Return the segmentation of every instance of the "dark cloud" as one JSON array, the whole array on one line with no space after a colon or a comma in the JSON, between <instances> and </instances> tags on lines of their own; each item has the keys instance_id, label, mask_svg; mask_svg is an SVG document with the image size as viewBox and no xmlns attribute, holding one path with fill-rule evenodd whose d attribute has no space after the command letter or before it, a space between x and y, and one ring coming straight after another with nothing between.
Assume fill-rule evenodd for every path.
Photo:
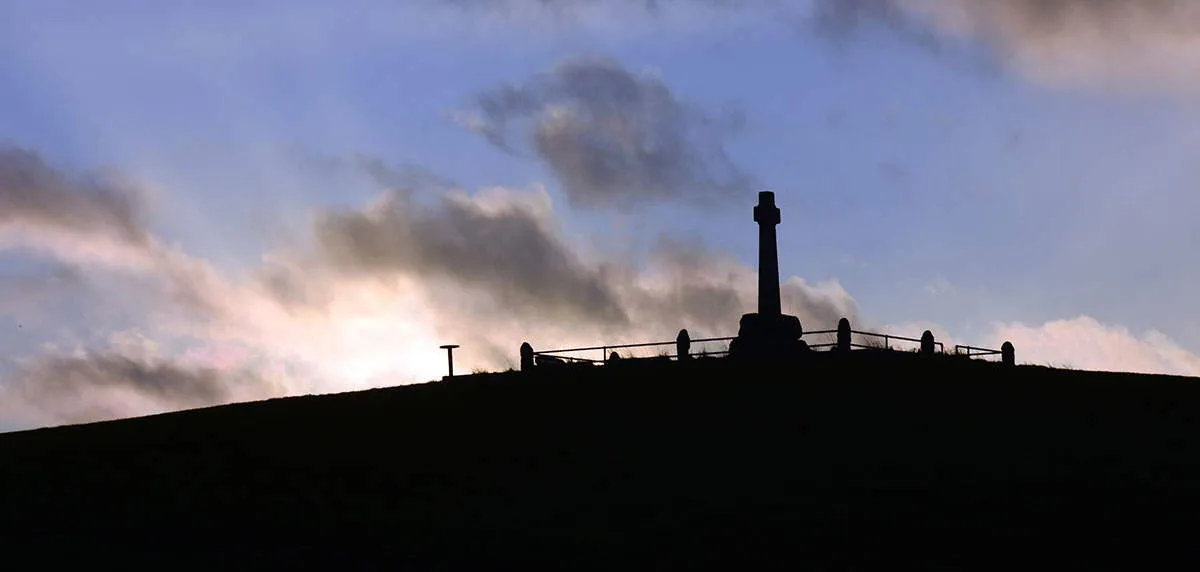
<instances>
[{"instance_id":1,"label":"dark cloud","mask_svg":"<svg viewBox=\"0 0 1200 572\"><path fill-rule=\"evenodd\" d=\"M326 212L316 223L315 234L321 251L334 266L350 273L385 276L401 273L433 281L445 280L484 292L507 307L569 318L580 318L606 323L619 323L627 320L599 271L587 268L557 237L546 218L532 206L508 201L491 208L464 198L445 197L429 208L394 194L364 212Z\"/></svg>"},{"instance_id":2,"label":"dark cloud","mask_svg":"<svg viewBox=\"0 0 1200 572\"><path fill-rule=\"evenodd\" d=\"M548 165L563 186L572 204L580 206L627 208L645 201L667 198L710 199L749 189L753 180L728 157L724 141L739 121L737 117L723 119L710 116L680 101L664 83L654 77L632 73L613 60L595 56L570 59L523 84L504 86L479 95L473 115L459 116L462 121L498 147L514 152L528 147Z\"/></svg>"},{"instance_id":3,"label":"dark cloud","mask_svg":"<svg viewBox=\"0 0 1200 572\"><path fill-rule=\"evenodd\" d=\"M638 286L628 293L627 302L633 309L630 313L652 322L687 328L710 335L731 335L735 333L741 315L754 311L757 306L757 276L755 271L731 258L713 251L698 241L689 242L678 239L663 239L655 248L650 259L652 272L658 273L662 279L659 287ZM798 316L807 327L815 329L833 328L841 317L857 319L857 308L852 298L838 287L827 289L814 288L798 278L780 284L781 304L785 312Z\"/></svg>"},{"instance_id":4,"label":"dark cloud","mask_svg":"<svg viewBox=\"0 0 1200 572\"><path fill-rule=\"evenodd\" d=\"M4 397L19 400L42 414L47 414L62 422L87 422L144 413L147 406L162 410L199 407L228 402L236 395L245 395L247 386L262 382L247 374L230 374L211 369L188 367L169 361L126 355L117 350L76 356L53 356L40 358L22 368ZM267 394L265 387L250 393Z\"/></svg>"},{"instance_id":5,"label":"dark cloud","mask_svg":"<svg viewBox=\"0 0 1200 572\"><path fill-rule=\"evenodd\" d=\"M255 284L270 298L285 308L293 310L325 306L332 300L329 286L297 269L294 265L268 263L258 268L253 278Z\"/></svg>"},{"instance_id":6,"label":"dark cloud","mask_svg":"<svg viewBox=\"0 0 1200 572\"><path fill-rule=\"evenodd\" d=\"M98 176L74 176L63 172L46 163L37 152L9 145L0 145L0 228L18 226L32 230L111 239L131 245L146 245L150 237L144 223L140 198L133 190Z\"/></svg>"},{"instance_id":7,"label":"dark cloud","mask_svg":"<svg viewBox=\"0 0 1200 572\"><path fill-rule=\"evenodd\" d=\"M698 242L663 239L640 266L631 258L588 260L555 231L551 212L530 204L527 198L512 195L494 199L446 198L428 208L392 196L365 211L327 213L318 220L316 235L324 258L343 275L386 277L398 274L421 277L432 290L442 289L439 283L470 290L476 298L439 309L449 327L463 330L491 322L519 322L529 327L575 324L578 331L599 335L654 334L686 327L713 334L736 332L739 316L754 309L757 283L754 270L729 257L712 252ZM832 291L814 288L799 280L782 285L784 307L804 319L830 326L843 316L856 316L853 299L839 288ZM275 277L273 292L291 303L304 299L304 272L286 272ZM480 297L497 303L479 304Z\"/></svg>"}]
</instances>

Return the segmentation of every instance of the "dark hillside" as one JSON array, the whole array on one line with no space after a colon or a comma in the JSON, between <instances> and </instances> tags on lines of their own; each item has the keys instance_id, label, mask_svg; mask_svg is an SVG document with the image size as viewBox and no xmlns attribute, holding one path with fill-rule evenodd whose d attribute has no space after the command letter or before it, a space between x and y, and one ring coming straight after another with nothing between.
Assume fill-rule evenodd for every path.
<instances>
[{"instance_id":1,"label":"dark hillside","mask_svg":"<svg viewBox=\"0 0 1200 572\"><path fill-rule=\"evenodd\" d=\"M368 560L403 569L498 569L541 561L562 568L690 567L699 564L748 564L794 569L845 569L863 566L957 568L1001 563L1046 564L1034 550L1053 549L1057 562L1084 567L1112 565L1117 554L1138 559L1188 555L1200 513L1200 386L1194 379L1081 372L944 360L859 359L771 369L743 369L719 359L471 376L416 386L226 406L130 420L0 435L0 509L11 548L52 547L54 555L127 563L153 558L170 567L219 559L278 566L329 558L336 567Z\"/></svg>"}]
</instances>

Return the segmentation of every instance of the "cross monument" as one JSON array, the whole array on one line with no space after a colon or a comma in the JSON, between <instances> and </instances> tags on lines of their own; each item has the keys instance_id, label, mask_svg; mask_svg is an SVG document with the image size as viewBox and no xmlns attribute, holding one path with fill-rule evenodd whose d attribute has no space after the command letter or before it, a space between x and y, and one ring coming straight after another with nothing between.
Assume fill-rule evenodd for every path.
<instances>
[{"instance_id":1,"label":"cross monument","mask_svg":"<svg viewBox=\"0 0 1200 572\"><path fill-rule=\"evenodd\" d=\"M800 339L803 332L799 319L795 316L782 314L781 310L776 227L781 221L780 210L776 205L774 193L769 191L759 192L759 203L754 209L754 220L759 226L759 267L758 312L742 315L738 336L730 345L730 357L766 360L788 357L802 351L805 346Z\"/></svg>"}]
</instances>

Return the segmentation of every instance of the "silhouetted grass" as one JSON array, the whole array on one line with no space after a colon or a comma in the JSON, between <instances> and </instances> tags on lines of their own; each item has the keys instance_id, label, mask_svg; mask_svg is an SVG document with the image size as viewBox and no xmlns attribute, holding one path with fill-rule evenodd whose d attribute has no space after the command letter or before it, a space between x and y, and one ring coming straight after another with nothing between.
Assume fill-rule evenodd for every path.
<instances>
[{"instance_id":1,"label":"silhouetted grass","mask_svg":"<svg viewBox=\"0 0 1200 572\"><path fill-rule=\"evenodd\" d=\"M105 561L214 567L223 559L257 567L321 563L343 568L367 561L399 569L503 569L536 562L569 569L725 567L840 569L865 567L973 568L1000 563L1045 565L1045 548L1077 565L1111 565L1122 547L1187 556L1200 507L1200 387L1193 379L1064 371L1032 366L1009 367L946 356L924 359L907 352L863 351L850 358L828 354L790 367L740 367L726 360L628 360L612 365L464 376L443 382L326 396L280 399L97 424L0 435L0 511L13 548L52 547L43 557L85 554L89 566Z\"/></svg>"}]
</instances>

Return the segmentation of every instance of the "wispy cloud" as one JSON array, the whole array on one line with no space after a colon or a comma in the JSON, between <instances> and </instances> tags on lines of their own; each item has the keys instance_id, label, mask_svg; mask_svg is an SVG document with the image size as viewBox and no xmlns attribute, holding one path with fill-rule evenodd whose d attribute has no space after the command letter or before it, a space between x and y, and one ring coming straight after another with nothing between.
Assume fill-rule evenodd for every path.
<instances>
[{"instance_id":1,"label":"wispy cloud","mask_svg":"<svg viewBox=\"0 0 1200 572\"><path fill-rule=\"evenodd\" d=\"M1028 325L1020 323L1001 323L996 325L990 337L996 345L1010 340L1018 350L1018 362L1071 367L1078 369L1200 376L1200 357L1178 345L1175 341L1160 332L1150 330L1140 336L1122 327L1103 324L1086 315L1071 319L1051 321L1040 325Z\"/></svg>"},{"instance_id":2,"label":"wispy cloud","mask_svg":"<svg viewBox=\"0 0 1200 572\"><path fill-rule=\"evenodd\" d=\"M1200 4L1187 0L821 0L801 2L690 0L664 1L622 0L513 0L494 2L463 0L452 3L461 12L489 14L511 24L537 22L562 28L638 15L660 22L687 20L689 14L755 15L767 21L795 22L825 38L848 42L863 27L880 26L933 54L947 54L966 43L986 48L998 63L1031 80L1053 85L1085 86L1138 91L1181 91L1194 95L1200 84L1193 71L1200 62Z\"/></svg>"},{"instance_id":3,"label":"wispy cloud","mask_svg":"<svg viewBox=\"0 0 1200 572\"><path fill-rule=\"evenodd\" d=\"M529 149L553 171L573 204L588 207L627 207L666 198L713 198L749 190L754 180L728 156L724 145L737 124L736 118L714 117L681 101L661 79L629 71L614 60L594 55L566 60L548 72L518 85L507 85L479 95L476 108L456 113L457 120L503 150L518 151Z\"/></svg>"},{"instance_id":4,"label":"wispy cloud","mask_svg":"<svg viewBox=\"0 0 1200 572\"><path fill-rule=\"evenodd\" d=\"M100 419L137 415L244 400L260 399L280 393L257 371L233 371L198 365L190 365L173 356L158 356L146 351L133 351L129 348L113 348L101 351L82 351L67 355L48 355L28 360L15 378L6 382L4 413L35 422L85 422Z\"/></svg>"},{"instance_id":5,"label":"wispy cloud","mask_svg":"<svg viewBox=\"0 0 1200 572\"><path fill-rule=\"evenodd\" d=\"M1081 85L1130 90L1182 90L1193 94L1200 86L1194 71L1200 61L1200 5L1190 0L1128 0L1118 1L1070 0L818 0L816 13L821 30L846 32L865 25L883 25L925 45L948 44L947 40L967 40L984 44L1004 64L1031 80L1058 85Z\"/></svg>"},{"instance_id":6,"label":"wispy cloud","mask_svg":"<svg viewBox=\"0 0 1200 572\"><path fill-rule=\"evenodd\" d=\"M377 156L361 153L349 155L333 155L316 153L310 150L294 146L284 148L284 155L292 161L291 165L321 177L331 174L347 173L364 175L378 187L394 193L407 194L419 189L449 190L458 187L457 183L420 165L407 163L393 164Z\"/></svg>"},{"instance_id":7,"label":"wispy cloud","mask_svg":"<svg viewBox=\"0 0 1200 572\"><path fill-rule=\"evenodd\" d=\"M141 263L152 239L144 221L144 198L135 187L119 180L115 175L89 174L69 175L49 164L35 151L11 145L0 146L0 248L5 246L49 250L58 256L79 262L101 261L124 265Z\"/></svg>"}]
</instances>

